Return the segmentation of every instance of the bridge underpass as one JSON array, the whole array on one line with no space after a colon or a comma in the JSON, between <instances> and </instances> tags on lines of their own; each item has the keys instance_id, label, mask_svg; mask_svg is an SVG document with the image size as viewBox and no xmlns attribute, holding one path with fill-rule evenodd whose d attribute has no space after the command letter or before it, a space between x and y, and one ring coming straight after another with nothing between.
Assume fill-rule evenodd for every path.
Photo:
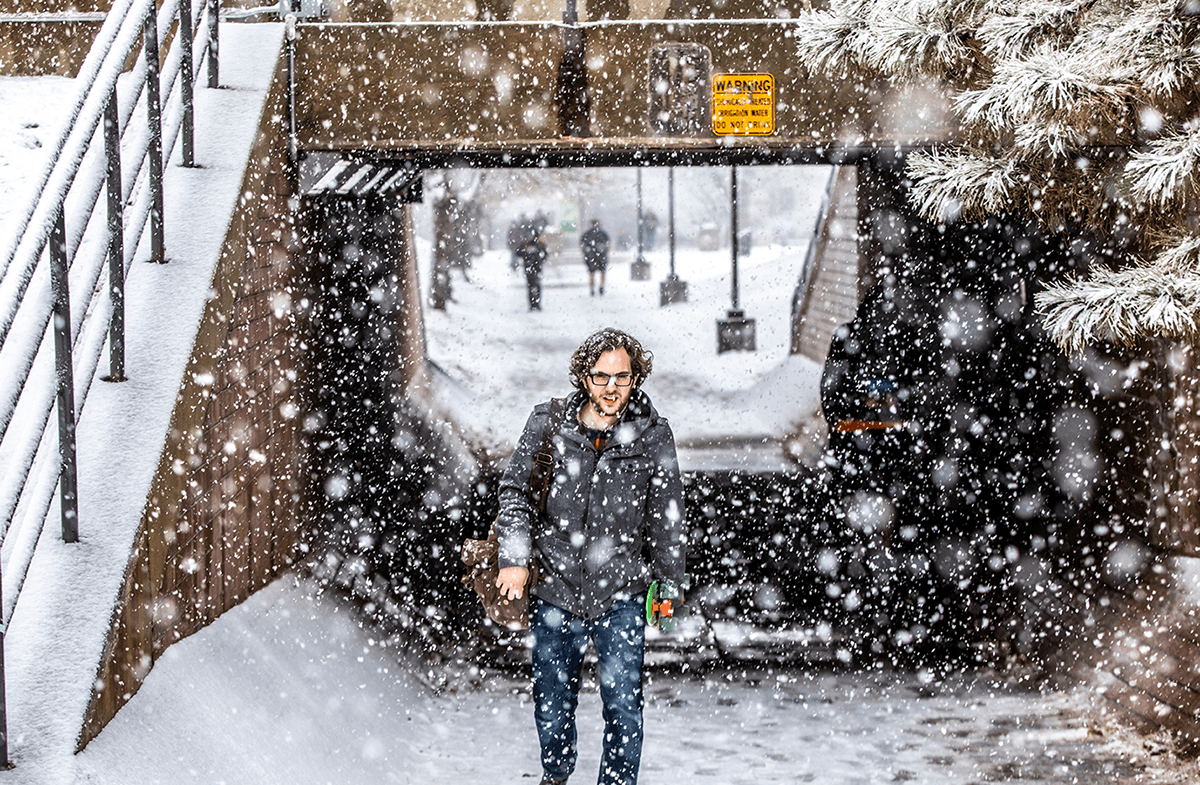
<instances>
[{"instance_id":1,"label":"bridge underpass","mask_svg":"<svg viewBox=\"0 0 1200 785\"><path fill-rule=\"evenodd\" d=\"M1023 227L954 227L946 234L917 222L906 205L901 175L904 150L954 138L942 93L935 87L905 93L841 79L835 85L794 69L787 56L788 23L741 22L715 25L673 21L584 25L578 38L570 27L561 36L522 25L454 29L319 27L297 49L298 70L312 81L299 84L295 129L301 149L428 170L451 166L484 167L755 165L812 163L854 164L836 184L806 285L797 292L791 351L822 363L835 326L849 319L868 288L891 273L908 279L909 293L927 300L926 321L958 320L965 333L951 337L951 363L965 369L959 392L967 402L951 431L988 430L992 394L1005 377L995 366L1034 361L1040 382L1077 388L1078 399L1095 403L1089 385L1110 391L1121 360L1094 362L1090 382L1043 346L1022 359L1021 340L996 353L974 341L972 318L1022 331L1034 321L1029 298L1040 265L1072 264L1070 257L1023 236ZM1034 490L1025 497L1029 528L997 526L978 494L1005 482L997 467L971 466L968 458L962 492L951 504L991 541L974 558L1036 572L1039 578L1013 586L990 612L971 600L964 637L980 634L980 619L1023 619L1010 641L1014 648L1035 648L1046 632L1062 630L1063 610L1098 591L1091 552L1105 525L1079 538L1080 498L1055 504L1055 492ZM772 72L778 81L774 135L715 139L696 118L709 86L655 81L656 57L710 59L711 72ZM1114 520L1146 520L1147 491L1138 478L1149 455L1117 445L1104 458L1113 478L1103 499L1084 499L1096 507L1107 506ZM735 551L757 555L713 582L741 586L743 609L756 604L747 587L767 573L784 585L760 534L730 525L730 539L710 538L714 555L741 536ZM1017 566L1039 540L1068 553L1058 585L1069 599L1038 603L1044 560L1034 557ZM1055 448L1080 462L1064 470L1099 474L1091 448L1079 448L1095 423L1085 415L1081 424L1067 422ZM1100 403L1099 429L1153 412L1153 392L1134 389L1122 399ZM755 510L773 516L779 503L783 528L821 504L783 492ZM333 79L319 75L348 50L389 54L357 62ZM1011 422L978 441L967 436L955 448L969 455L992 435L1020 442L1022 427ZM813 543L784 538L778 550L811 554ZM975 272L1001 259L1005 274L981 282ZM568 88L582 66L588 91L586 103ZM933 291L956 300L946 310ZM364 107L361 98L367 84L374 100ZM996 496L1012 503L1021 496L1003 491ZM812 455L801 440L795 453ZM1043 410L1038 430L1052 420ZM1018 405L1037 406L1036 394ZM746 500L727 499L734 510ZM547 62L535 53L556 52Z\"/></svg>"},{"instance_id":2,"label":"bridge underpass","mask_svg":"<svg viewBox=\"0 0 1200 785\"><path fill-rule=\"evenodd\" d=\"M296 129L304 133L296 138L299 145L306 153L332 149L353 158L362 158L365 153L381 161L412 165L414 172L443 166L452 161L471 163L472 157L502 165L540 165L573 160L591 164L626 164L637 161L659 164L672 163L737 163L742 164L792 162L861 163L868 172L873 171L872 153L874 145L882 142L892 150L895 144L887 144L890 138L887 132L873 138L871 144L860 146L840 143L838 133L828 134L815 143L807 139L802 145L795 140L799 134L766 142L747 138L744 145L726 146L711 140L685 139L664 141L637 135L622 138L614 135L587 140L555 132L557 128L548 122L542 125L543 138L508 140L483 139L477 146L465 145L462 140L472 133L455 127L445 131L446 141L430 142L417 136L414 140L401 133L394 133L388 122L381 121L375 125L355 117L357 110L375 110L371 105L366 107L347 103L345 96L355 94L353 89L347 93L345 84L322 83L318 81L305 88L302 81L297 84L300 112ZM398 368L402 371L388 381L403 393L406 405L413 417L411 432L421 437L426 429L437 431L426 417L435 400L423 397L428 389L424 382L430 371L421 362L420 330L414 320L415 308L401 311L405 320L392 335L404 335L405 339L398 346L394 344L387 351L405 361L381 364L385 368ZM820 275L826 275L830 281L854 281L850 310L835 311L829 318L831 325L848 317L858 298L858 288L865 288L861 282L871 280L878 268L878 257L889 253L904 256L903 243L898 243L882 219L873 224L879 230L864 232L867 248L877 244L882 250L865 254L870 263L862 268L858 259L854 260L852 275L818 266L813 271L814 281L821 281ZM382 101L379 105L400 105L408 101L410 106L424 95L430 95L430 85L441 85L430 77L410 78L408 82L388 75L371 72L381 61L402 67L422 62L411 57L418 46L424 46L430 38L419 38L413 49L401 48L410 54L409 61L401 57L380 58L367 61L364 68L355 67L355 74L363 74L364 84L407 84L412 89L406 97ZM432 67L426 62L421 66L433 73L444 73L471 61L470 57L464 60L461 51L444 45L447 34L453 40L457 34L452 30L436 28L421 31L411 28L384 28L381 36L420 34L438 40L442 46L433 48L444 53L452 67L443 69L436 62ZM444 467L446 458L466 460L461 453L462 445L455 443L452 432L439 431L449 444L445 456L434 453L425 454L415 467L418 472L433 472L436 466ZM403 239L409 219L407 208L391 203L385 211L392 215L400 231L383 233L389 238L384 242L395 244L397 234ZM872 193L872 179L868 177L858 186L857 195L861 201L866 193L868 204L878 204L875 200L889 189L877 189ZM301 45L297 74L313 74L319 71L316 60L304 61L313 54ZM560 30L556 27L547 32L543 29L536 30L534 38L553 45ZM447 516L437 521L438 526L446 525L446 533L453 532L452 541L461 533L447 510ZM534 85L539 72L547 79L554 69L541 72L532 69L520 73L515 91L519 92L522 78L534 78ZM425 513L413 496L411 512L424 523L436 517ZM865 216L856 215L853 220L843 215L825 223L830 227L840 222L858 226ZM424 116L424 127L444 128L443 115ZM800 337L793 336L793 346L804 347L803 330L812 323L802 319L797 326ZM359 584L350 580L361 595L370 599L373 586L369 580ZM235 586L229 594L229 605L237 604L246 594ZM371 37L375 33L368 29L350 28L346 35ZM898 215L904 213L897 205L900 200L893 195L887 212ZM743 37L752 39L763 31L748 24ZM231 508L230 520L236 522L252 505L240 510ZM410 275L416 268L408 264L402 277L395 279L411 283ZM636 96L623 104L615 99L607 105L643 105ZM542 105L548 107L542 117L550 117L556 108L552 99ZM603 116L593 115L591 131L603 126ZM275 202L273 214L265 217L278 219L283 212L280 202ZM487 27L469 28L471 35L489 35ZM322 54L322 61L329 65L338 61L327 51ZM792 500L784 495L777 504L792 508ZM461 118L468 115L457 109L444 116ZM883 179L893 176L888 166L882 166ZM323 103L314 100L314 94L322 94L330 101ZM337 36L343 33L322 29L321 35ZM640 63L640 53L630 52L629 59ZM835 237L821 240L828 247L836 244ZM823 359L824 350L811 350L818 355L813 361ZM815 311L822 303L817 299L809 306ZM404 115L410 119L421 116L419 111ZM626 71L617 70L619 74L640 72L631 67ZM553 57L546 61L531 57L534 63L553 62ZM1086 561L1087 554L1077 551L1081 561ZM302 27L300 41L304 41L307 29ZM196 627L202 626L212 618L200 620ZM276 146L273 155L280 155L281 146ZM543 90L539 95L544 99L551 99ZM521 112L521 118L538 116ZM486 511L481 511L480 520L486 520ZM280 144L285 139L281 136L274 139ZM135 617L131 621L135 629L138 622ZM506 27L503 34L508 35L512 30ZM632 111L627 117L633 118L638 114ZM821 116L822 121L830 119L827 114ZM321 138L321 133L329 133L328 138ZM329 477L321 477L321 486ZM1064 605L1070 606L1073 602L1069 599ZM414 289L401 289L411 294ZM660 38L664 35L661 31L655 34ZM423 497L420 502L423 506L427 502ZM756 541L750 540L747 545L754 545ZM603 94L602 84L597 94ZM368 46L367 51L378 51ZM527 46L523 40L518 46ZM861 115L855 114L856 119L861 120ZM395 121L393 116L384 120ZM271 127L266 121L263 127ZM217 540L225 535L217 534ZM306 106L305 100L313 102ZM341 114L342 122L336 119Z\"/></svg>"},{"instance_id":3,"label":"bridge underpass","mask_svg":"<svg viewBox=\"0 0 1200 785\"><path fill-rule=\"evenodd\" d=\"M719 354L714 333L724 297L706 289L699 302L658 307L647 287L614 264L612 297L585 298L581 267L549 270L544 312L527 313L521 284L506 273L507 250L483 255L457 283L464 296L432 311L422 297L425 353L452 371L449 383L437 373L432 387L456 402L439 412L483 460L483 477L497 473L533 401L561 392L565 360L583 335L615 321L641 334L666 368L646 388L674 423L692 493L696 565L709 619L755 619L770 626L813 630L816 621L837 620L839 640L852 643L817 647L826 659L834 648L868 658L887 652L984 647L983 660L1031 653L1042 639L1014 581L1021 559L1035 558L1033 540L1053 541L1055 527L1070 527L1079 508L1055 486L1049 467L1052 422L1068 409L1070 376L1035 337L1019 338L1031 313L1020 295L1019 272L998 285L987 281L964 294L967 280L937 262L892 249L901 278L924 276L926 291L894 283L927 332L905 348L914 364L960 367L929 379L926 406L956 407L965 422L943 423L924 410L922 439L879 443L887 461L866 479L846 476L822 447L826 428L817 397L821 366L792 349L800 346L823 360L834 324L852 319L863 274L858 255L805 236L756 273L756 286L783 292L759 318L782 322L764 333L759 370L735 353ZM390 334L412 334L412 327L388 329L389 318L413 319L394 297L383 297L374 317L367 293L387 289L389 277L404 276L403 292L427 291L432 274L425 250L424 290L416 273L420 246L411 228L397 229L396 204L361 183L390 183L391 162L333 166L307 194L308 228L320 269L337 275L333 287L316 280L317 319L336 337L337 357L319 357L314 402L330 419L324 475L339 486L358 476L357 486L325 512L340 538L331 572L361 572L385 588L396 572L428 574L429 562L396 544L378 545L401 534L432 547L460 536L452 525L432 537L397 522L404 514L378 499L421 493L385 491L407 481L388 472L387 443L394 422L413 418L408 403L391 412L386 384L375 383L365 408L356 405L372 378L385 379ZM856 219L845 215L848 177L812 180L806 225L819 213L818 235ZM860 506L884 500L901 556L879 555ZM473 474L437 492L468 516L493 500L472 498ZM903 622L875 619L893 592L916 593L922 606ZM979 260L999 265L1002 242L979 229L959 239ZM890 484L900 479L924 490L938 466L950 466L964 478L940 479L941 495L912 489L905 509ZM711 388L713 374L740 377L724 399ZM391 463L427 462L421 448L403 448ZM463 533L481 536L490 518L486 514L464 522ZM997 404L1002 386L1015 375L1026 387ZM725 439L743 442L714 461L711 448ZM943 346L942 323L949 321L965 331ZM711 256L678 265L696 273L713 264ZM746 431L741 419L762 410L757 431ZM839 275L850 296L826 298ZM429 587L433 597L450 597L456 589ZM1020 426L996 409L1021 411ZM954 633L929 631L952 618ZM423 444L429 437L404 434L402 442ZM434 574L454 575L454 557L446 564ZM871 630L844 624L857 615ZM528 198L528 182L508 198ZM702 256L691 247L679 250L681 258ZM1010 488L985 489L982 478ZM1023 503L1030 509L1022 518L1012 511ZM698 373L711 387L688 380ZM903 446L916 456L894 455ZM654 269L665 274L660 253Z\"/></svg>"}]
</instances>

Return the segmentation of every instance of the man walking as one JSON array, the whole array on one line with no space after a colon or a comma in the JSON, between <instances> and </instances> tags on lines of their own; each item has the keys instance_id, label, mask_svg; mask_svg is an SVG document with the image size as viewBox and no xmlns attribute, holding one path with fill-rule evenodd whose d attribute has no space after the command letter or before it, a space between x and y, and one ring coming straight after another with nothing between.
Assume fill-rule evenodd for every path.
<instances>
[{"instance_id":1,"label":"man walking","mask_svg":"<svg viewBox=\"0 0 1200 785\"><path fill-rule=\"evenodd\" d=\"M640 387L652 369L652 355L628 334L611 328L594 333L573 353L569 374L576 391L569 399L538 404L529 419L500 483L500 513L496 526L500 546L498 586L506 597L519 597L525 589L530 559L537 561L540 581L530 588L535 719L540 743L544 785L560 785L573 773L577 756L575 714L584 655L590 641L596 647L605 728L599 781L600 785L636 785L643 739L642 692L645 592L653 579L683 583L686 539L683 493L673 433ZM548 422L553 432L553 471L543 510L529 500L529 478Z\"/></svg>"},{"instance_id":2,"label":"man walking","mask_svg":"<svg viewBox=\"0 0 1200 785\"><path fill-rule=\"evenodd\" d=\"M583 258L588 271L589 289L590 295L596 295L595 276L599 273L599 292L602 296L605 291L605 282L610 242L609 235L602 229L599 219L592 219L589 229L583 233L580 239Z\"/></svg>"},{"instance_id":3,"label":"man walking","mask_svg":"<svg viewBox=\"0 0 1200 785\"><path fill-rule=\"evenodd\" d=\"M544 237L544 224L536 220L530 224L517 252L523 263L523 270L526 278L529 309L533 311L542 309L541 303L543 266L547 257L547 250Z\"/></svg>"}]
</instances>

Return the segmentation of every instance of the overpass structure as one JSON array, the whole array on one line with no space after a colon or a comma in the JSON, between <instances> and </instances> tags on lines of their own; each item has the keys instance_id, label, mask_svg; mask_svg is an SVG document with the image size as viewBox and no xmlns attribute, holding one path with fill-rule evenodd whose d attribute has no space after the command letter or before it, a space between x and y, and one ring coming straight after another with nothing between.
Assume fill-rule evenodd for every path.
<instances>
[{"instance_id":1,"label":"overpass structure","mask_svg":"<svg viewBox=\"0 0 1200 785\"><path fill-rule=\"evenodd\" d=\"M169 165L164 176L178 194L213 190L213 199L166 203L166 266L126 265L130 286L179 301L186 326L150 390L129 381L91 394L98 410L116 412L118 427L81 409L80 443L106 452L128 427L144 430L149 448L123 468L94 454L80 453L80 543L63 544L46 534L28 569L39 598L7 607L8 680L18 688L9 727L57 716L55 734L81 749L127 701L164 651L305 557L313 464L306 380L327 338L314 314L330 314L339 305L316 300L314 281L343 273L336 237L354 237L360 266L391 286L384 306L363 323L361 347L378 361L379 383L407 402L411 428L427 433L436 462L471 465L470 451L432 416L409 204L422 171L453 166L508 167L833 164L839 167L805 281L798 281L791 350L823 361L835 326L850 319L869 285L934 246L910 243L916 222L905 206L901 166L905 151L954 141L948 97L937 85L902 90L847 74L811 74L794 62L789 43L801 21L762 18L762 9L729 4L726 19L705 19L713 9L674 3L653 19L629 20L629 9L592 8L586 21L543 8L540 18L513 20L514 8L478 12L507 21L379 22L380 9L363 4L333 10L340 22L225 25L221 41L226 90L199 90L208 103L235 102L209 116L199 171ZM1087 531L1128 515L1147 527L1138 557L1157 566L1105 586L1052 578L1032 559L1026 599L1036 623L1050 625L1066 652L1059 671L1096 684L1105 701L1146 723L1178 729L1190 740L1200 739L1200 649L1188 599L1172 589L1200 542L1187 483L1152 437L1162 409L1159 383L1176 384L1167 362L1145 364L1144 382L1120 390L1118 356L1092 362L1092 380L1114 388L1096 422L1132 435L1113 449L1120 468L1105 481L1120 484L1151 472L1107 511L1081 508ZM105 572L111 590L84 606L55 595L92 569ZM317 191L299 192L300 167L315 166L318 176L336 161L353 161L357 179L335 178ZM119 519L100 540L89 534L89 497L106 489L121 497L104 508ZM0 40L15 40L14 26L39 23L68 40L90 21L0 18ZM392 587L369 576L339 576L355 593L387 603ZM35 685L58 677L68 686L52 710L39 710ZM57 68L64 58L0 60L9 74ZM206 244L189 239L191 214L207 214ZM37 758L28 736L11 757L19 766ZM1029 272L996 283L1020 295ZM65 642L52 631L61 618L75 619ZM164 40L175 34L177 20L159 19ZM189 293L169 276L189 269ZM33 651L46 646L62 650L42 660ZM1079 545L1079 563L1101 558ZM225 140L236 163L216 155ZM165 350L143 340L146 356ZM957 247L972 245L969 228Z\"/></svg>"}]
</instances>

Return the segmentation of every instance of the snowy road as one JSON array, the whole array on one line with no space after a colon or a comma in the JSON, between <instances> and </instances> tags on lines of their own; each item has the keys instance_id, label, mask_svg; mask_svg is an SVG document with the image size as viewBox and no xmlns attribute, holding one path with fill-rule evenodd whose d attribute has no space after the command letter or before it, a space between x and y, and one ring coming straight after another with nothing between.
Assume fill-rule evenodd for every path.
<instances>
[{"instance_id":1,"label":"snowy road","mask_svg":"<svg viewBox=\"0 0 1200 785\"><path fill-rule=\"evenodd\" d=\"M419 783L430 785L486 785L536 782L539 772L528 685L522 678L491 675L480 681L468 662L438 664L417 658L404 647L384 645L358 626L350 611L285 577L196 635L172 647L138 693L97 740L55 774L16 769L0 776L4 783L178 784ZM769 671L715 671L702 675L651 673L647 687L647 737L641 785L795 783L846 785L905 782L956 785L990 782L1103 785L1194 782L1126 737L1087 724L1081 695L1032 691L974 675L935 681L908 672ZM599 758L600 714L594 683L588 683L581 701L581 757L576 782L593 782Z\"/></svg>"}]
</instances>

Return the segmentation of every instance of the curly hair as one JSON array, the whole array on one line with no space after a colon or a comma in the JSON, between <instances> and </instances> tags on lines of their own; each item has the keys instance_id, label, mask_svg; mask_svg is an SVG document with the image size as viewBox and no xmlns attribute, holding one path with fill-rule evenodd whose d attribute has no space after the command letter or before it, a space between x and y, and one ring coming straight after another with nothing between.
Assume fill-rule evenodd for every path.
<instances>
[{"instance_id":1,"label":"curly hair","mask_svg":"<svg viewBox=\"0 0 1200 785\"><path fill-rule=\"evenodd\" d=\"M594 333L585 340L573 354L570 363L570 376L573 386L581 390L586 390L584 377L590 373L601 355L605 352L623 348L629 354L632 372L635 378L635 388L640 387L652 371L653 355L641 345L639 341L622 331L612 328L604 328Z\"/></svg>"}]
</instances>

